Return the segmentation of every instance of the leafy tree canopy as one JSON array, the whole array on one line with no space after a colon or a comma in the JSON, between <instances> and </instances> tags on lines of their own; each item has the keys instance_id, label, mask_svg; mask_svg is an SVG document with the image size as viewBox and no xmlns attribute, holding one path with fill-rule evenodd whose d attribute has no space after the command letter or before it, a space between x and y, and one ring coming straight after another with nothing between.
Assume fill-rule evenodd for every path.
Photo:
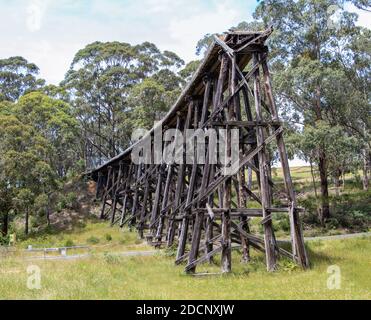
<instances>
[{"instance_id":1,"label":"leafy tree canopy","mask_svg":"<svg viewBox=\"0 0 371 320\"><path fill-rule=\"evenodd\" d=\"M39 68L34 64L29 62L22 57L10 57L9 59L0 59L0 101L16 101L19 97L28 92L38 89L44 85L45 81L41 79L36 79L39 72Z\"/></svg>"}]
</instances>

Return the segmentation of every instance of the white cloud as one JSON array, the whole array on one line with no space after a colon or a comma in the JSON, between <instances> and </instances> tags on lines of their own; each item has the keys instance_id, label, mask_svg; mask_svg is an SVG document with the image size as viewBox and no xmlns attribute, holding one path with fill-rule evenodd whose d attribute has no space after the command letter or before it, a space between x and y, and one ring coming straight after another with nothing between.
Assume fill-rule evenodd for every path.
<instances>
[{"instance_id":1,"label":"white cloud","mask_svg":"<svg viewBox=\"0 0 371 320\"><path fill-rule=\"evenodd\" d=\"M208 10L199 10L198 12L183 18L175 17L171 19L169 26L169 31L170 41L166 44L175 46L174 47L173 51L182 53L186 60L190 60L195 58L195 45L205 34L210 33L222 32L244 20L251 20L251 15L247 12L243 12L240 7L233 5L232 1L229 0L225 1L218 1L215 7Z\"/></svg>"},{"instance_id":2,"label":"white cloud","mask_svg":"<svg viewBox=\"0 0 371 320\"><path fill-rule=\"evenodd\" d=\"M42 23L43 19L47 6L47 0L32 0L28 6L26 10L26 23L27 29L31 32L35 32L40 30L42 26Z\"/></svg>"},{"instance_id":3,"label":"white cloud","mask_svg":"<svg viewBox=\"0 0 371 320\"><path fill-rule=\"evenodd\" d=\"M371 16L370 12L356 8L354 5L348 3L347 5L346 3L345 9L350 12L352 12L358 14L358 20L356 24L363 27L370 29L371 29L371 21L370 16Z\"/></svg>"}]
</instances>

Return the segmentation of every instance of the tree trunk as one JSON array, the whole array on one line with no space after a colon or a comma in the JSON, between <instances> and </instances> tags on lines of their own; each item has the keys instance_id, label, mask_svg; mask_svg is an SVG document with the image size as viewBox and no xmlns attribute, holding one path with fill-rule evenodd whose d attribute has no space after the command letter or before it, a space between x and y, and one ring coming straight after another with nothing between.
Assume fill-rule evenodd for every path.
<instances>
[{"instance_id":1,"label":"tree trunk","mask_svg":"<svg viewBox=\"0 0 371 320\"><path fill-rule=\"evenodd\" d=\"M370 161L369 156L370 154L366 151L364 152L363 163L363 190L367 191L369 186L369 177L368 175L370 167Z\"/></svg>"},{"instance_id":2,"label":"tree trunk","mask_svg":"<svg viewBox=\"0 0 371 320\"><path fill-rule=\"evenodd\" d=\"M319 155L319 163L318 161L320 175L321 191L321 209L320 220L323 226L326 219L330 217L329 200L328 188L327 165L327 160L326 153L323 146L320 146ZM316 115L317 121L322 121L321 94L321 87L318 85L316 88L316 94L315 105L314 110ZM318 48L317 53L317 57L320 61L320 51Z\"/></svg>"},{"instance_id":3,"label":"tree trunk","mask_svg":"<svg viewBox=\"0 0 371 320\"><path fill-rule=\"evenodd\" d=\"M46 209L46 213L47 225L49 228L50 224L50 212L51 214L50 205L50 196L48 193L48 201Z\"/></svg>"},{"instance_id":4,"label":"tree trunk","mask_svg":"<svg viewBox=\"0 0 371 320\"><path fill-rule=\"evenodd\" d=\"M310 160L311 175L312 179L313 186L315 195L316 207L317 214L319 218L321 218L321 214L322 210L321 210L318 197L318 193L316 184L314 171L313 164L312 160Z\"/></svg>"},{"instance_id":5,"label":"tree trunk","mask_svg":"<svg viewBox=\"0 0 371 320\"><path fill-rule=\"evenodd\" d=\"M25 235L28 235L29 231L29 209L27 208L26 207L25 223Z\"/></svg>"},{"instance_id":6,"label":"tree trunk","mask_svg":"<svg viewBox=\"0 0 371 320\"><path fill-rule=\"evenodd\" d=\"M8 217L9 213L7 211L5 214L4 212L3 218L1 232L2 236L6 236L8 233Z\"/></svg>"},{"instance_id":7,"label":"tree trunk","mask_svg":"<svg viewBox=\"0 0 371 320\"><path fill-rule=\"evenodd\" d=\"M319 156L319 171L320 175L321 191L321 212L320 217L319 217L322 224L324 224L325 220L329 218L330 217L329 200L328 186L327 171L327 161L325 152L321 149Z\"/></svg>"},{"instance_id":8,"label":"tree trunk","mask_svg":"<svg viewBox=\"0 0 371 320\"><path fill-rule=\"evenodd\" d=\"M336 169L334 173L334 183L336 195L338 197L340 194L340 183L341 171L340 169Z\"/></svg>"},{"instance_id":9,"label":"tree trunk","mask_svg":"<svg viewBox=\"0 0 371 320\"><path fill-rule=\"evenodd\" d=\"M316 200L318 199L317 187L316 186L315 177L313 168L313 164L311 160L310 162L311 174L313 186Z\"/></svg>"},{"instance_id":10,"label":"tree trunk","mask_svg":"<svg viewBox=\"0 0 371 320\"><path fill-rule=\"evenodd\" d=\"M345 171L344 166L341 171L342 183L342 192L345 192Z\"/></svg>"}]
</instances>

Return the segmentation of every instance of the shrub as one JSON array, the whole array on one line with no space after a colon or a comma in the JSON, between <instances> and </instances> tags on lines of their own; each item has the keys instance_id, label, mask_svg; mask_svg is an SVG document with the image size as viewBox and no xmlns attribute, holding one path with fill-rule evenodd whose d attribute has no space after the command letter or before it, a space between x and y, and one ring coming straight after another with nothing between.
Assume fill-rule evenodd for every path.
<instances>
[{"instance_id":1,"label":"shrub","mask_svg":"<svg viewBox=\"0 0 371 320\"><path fill-rule=\"evenodd\" d=\"M57 212L61 212L62 210L67 208L67 201L65 196L61 195L60 194L56 207Z\"/></svg>"},{"instance_id":2,"label":"shrub","mask_svg":"<svg viewBox=\"0 0 371 320\"><path fill-rule=\"evenodd\" d=\"M285 218L279 220L278 225L280 229L286 232L290 230L290 224L289 217L285 217Z\"/></svg>"},{"instance_id":3,"label":"shrub","mask_svg":"<svg viewBox=\"0 0 371 320\"><path fill-rule=\"evenodd\" d=\"M88 238L87 241L88 243L93 244L98 244L100 241L100 239L94 236L92 236Z\"/></svg>"},{"instance_id":4,"label":"shrub","mask_svg":"<svg viewBox=\"0 0 371 320\"><path fill-rule=\"evenodd\" d=\"M340 225L339 221L337 220L339 219L334 218L330 218L328 219L327 219L325 223L325 227L328 229L337 229Z\"/></svg>"},{"instance_id":5,"label":"shrub","mask_svg":"<svg viewBox=\"0 0 371 320\"><path fill-rule=\"evenodd\" d=\"M0 245L8 245L9 243L9 235L6 235L4 236L0 234Z\"/></svg>"},{"instance_id":6,"label":"shrub","mask_svg":"<svg viewBox=\"0 0 371 320\"><path fill-rule=\"evenodd\" d=\"M79 205L77 193L71 192L65 195L61 194L58 197L58 199L56 207L57 212L61 212L64 209L77 210L79 209Z\"/></svg>"},{"instance_id":7,"label":"shrub","mask_svg":"<svg viewBox=\"0 0 371 320\"><path fill-rule=\"evenodd\" d=\"M106 263L111 264L117 264L121 262L121 260L119 256L111 254L107 252L105 252L104 255L104 259Z\"/></svg>"},{"instance_id":8,"label":"shrub","mask_svg":"<svg viewBox=\"0 0 371 320\"><path fill-rule=\"evenodd\" d=\"M66 200L67 208L73 210L78 210L79 208L79 204L77 200L78 198L76 193L72 192L71 192L66 195Z\"/></svg>"},{"instance_id":9,"label":"shrub","mask_svg":"<svg viewBox=\"0 0 371 320\"><path fill-rule=\"evenodd\" d=\"M281 268L285 271L290 272L298 269L298 265L294 262L290 260L284 259L279 262L280 269Z\"/></svg>"},{"instance_id":10,"label":"shrub","mask_svg":"<svg viewBox=\"0 0 371 320\"><path fill-rule=\"evenodd\" d=\"M108 241L112 241L112 236L110 234L106 234L105 237L106 240Z\"/></svg>"},{"instance_id":11,"label":"shrub","mask_svg":"<svg viewBox=\"0 0 371 320\"><path fill-rule=\"evenodd\" d=\"M172 246L165 248L165 250L163 252L164 256L169 257L175 257L177 252L177 247L174 243Z\"/></svg>"},{"instance_id":12,"label":"shrub","mask_svg":"<svg viewBox=\"0 0 371 320\"><path fill-rule=\"evenodd\" d=\"M67 247L73 247L75 245L73 241L74 240L69 239L68 238L65 242L64 246Z\"/></svg>"}]
</instances>

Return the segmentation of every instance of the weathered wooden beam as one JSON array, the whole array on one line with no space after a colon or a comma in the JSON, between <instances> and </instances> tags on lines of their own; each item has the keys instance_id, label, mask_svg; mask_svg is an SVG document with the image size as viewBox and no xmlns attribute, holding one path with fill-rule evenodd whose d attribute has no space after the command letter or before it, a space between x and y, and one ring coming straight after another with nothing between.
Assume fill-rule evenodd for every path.
<instances>
[{"instance_id":1,"label":"weathered wooden beam","mask_svg":"<svg viewBox=\"0 0 371 320\"><path fill-rule=\"evenodd\" d=\"M213 121L210 123L212 126L229 127L242 127L253 128L261 126L264 127L272 126L276 127L277 126L282 125L282 123L278 121L239 121L233 120L235 121L230 120L232 121Z\"/></svg>"},{"instance_id":2,"label":"weathered wooden beam","mask_svg":"<svg viewBox=\"0 0 371 320\"><path fill-rule=\"evenodd\" d=\"M271 200L268 191L269 185L268 178L268 174L266 170L266 149L264 145L258 153L259 164L261 193L261 198L263 210L263 219L270 215L270 213L266 211L266 208L271 206L270 201ZM274 235L273 227L271 221L264 224L264 233L266 256L267 270L272 271L276 270L277 266L277 259L275 250L276 246ZM254 91L256 118L257 121L262 121L261 98L260 77L259 70L257 70L254 75ZM258 144L262 144L264 140L264 135L263 131L261 127L257 127L256 132ZM258 54L254 52L253 59L256 64L259 59Z\"/></svg>"},{"instance_id":3,"label":"weathered wooden beam","mask_svg":"<svg viewBox=\"0 0 371 320\"><path fill-rule=\"evenodd\" d=\"M183 160L183 163L179 165L178 177L177 181L175 199L174 210L178 207L181 202L181 194L182 194L185 182L185 165ZM174 240L176 224L175 220L170 220L167 243L169 247L172 246ZM183 130L183 136L186 130L190 127L192 116L193 106L193 102L192 102L188 104L187 116ZM173 217L176 213L172 213ZM184 146L185 148L185 144L184 142Z\"/></svg>"},{"instance_id":4,"label":"weathered wooden beam","mask_svg":"<svg viewBox=\"0 0 371 320\"><path fill-rule=\"evenodd\" d=\"M293 253L298 263L304 268L309 268L309 262L304 243L304 240L300 223L296 210L296 199L289 167L289 165L287 153L283 139L283 135L281 132L276 138L283 172L285 187L291 203L290 217L291 231L291 237ZM268 65L264 60L262 66L264 78L264 83L272 115L274 120L279 120L278 113L273 94Z\"/></svg>"},{"instance_id":5,"label":"weathered wooden beam","mask_svg":"<svg viewBox=\"0 0 371 320\"><path fill-rule=\"evenodd\" d=\"M162 173L163 169L163 165L162 165L158 167L158 179L156 187L154 203L153 204L152 212L150 222L151 229L155 230L156 229L155 222L156 221L160 210L159 209L162 185L163 183L163 175Z\"/></svg>"},{"instance_id":6,"label":"weathered wooden beam","mask_svg":"<svg viewBox=\"0 0 371 320\"><path fill-rule=\"evenodd\" d=\"M184 254L187 238L189 223L188 217L186 215L183 219L181 227L181 231L179 239L177 254L177 259ZM195 145L193 145L194 154L191 174L188 188L187 193L186 204L190 203L193 195L197 170L197 155ZM197 127L198 123L198 107L193 100L190 107L194 109L194 126Z\"/></svg>"},{"instance_id":7,"label":"weathered wooden beam","mask_svg":"<svg viewBox=\"0 0 371 320\"><path fill-rule=\"evenodd\" d=\"M105 188L102 198L103 204L101 209L100 218L100 219L104 219L105 215L105 209L108 196L108 190L111 183L112 176L113 172L112 171L112 167L109 167L107 176Z\"/></svg>"},{"instance_id":8,"label":"weathered wooden beam","mask_svg":"<svg viewBox=\"0 0 371 320\"><path fill-rule=\"evenodd\" d=\"M116 183L114 188L113 191L113 202L111 210L111 225L113 225L115 220L115 216L117 207L117 200L118 202L120 183L122 178L123 168L123 164L121 161L119 165L119 170Z\"/></svg>"}]
</instances>

